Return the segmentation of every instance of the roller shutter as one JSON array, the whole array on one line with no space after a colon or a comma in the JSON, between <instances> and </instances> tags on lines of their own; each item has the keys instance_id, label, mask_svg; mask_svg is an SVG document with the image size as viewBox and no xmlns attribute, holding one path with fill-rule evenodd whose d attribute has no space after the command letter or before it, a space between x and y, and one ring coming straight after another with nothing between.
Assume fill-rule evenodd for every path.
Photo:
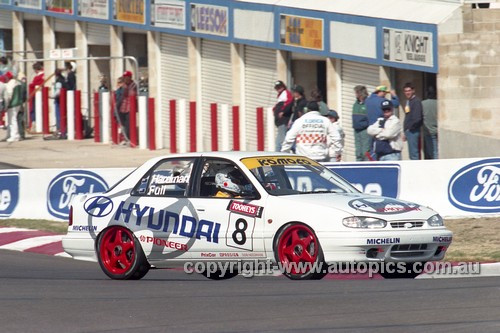
<instances>
[{"instance_id":1,"label":"roller shutter","mask_svg":"<svg viewBox=\"0 0 500 333\"><path fill-rule=\"evenodd\" d=\"M0 10L0 29L12 29L12 11L6 11Z\"/></svg>"},{"instance_id":2,"label":"roller shutter","mask_svg":"<svg viewBox=\"0 0 500 333\"><path fill-rule=\"evenodd\" d=\"M354 87L357 85L363 85L367 88L369 93L373 92L376 86L380 85L379 67L375 65L366 64L342 60L342 68L341 72L342 88L341 92L342 96L342 127L345 133L345 137L344 160L349 161L355 161L355 155L354 134L352 126L352 107L356 99L354 91Z\"/></svg>"},{"instance_id":3,"label":"roller shutter","mask_svg":"<svg viewBox=\"0 0 500 333\"><path fill-rule=\"evenodd\" d=\"M186 105L189 109L189 72L188 49L188 41L187 37L162 33L160 39L161 65L161 90L162 120L163 146L170 150L170 121L169 104L171 99L186 99ZM189 127L189 110L188 108L186 123ZM187 147L189 150L189 130L188 128ZM177 142L179 142L179 131L177 131ZM179 117L177 117L177 129L179 124Z\"/></svg>"},{"instance_id":4,"label":"roller shutter","mask_svg":"<svg viewBox=\"0 0 500 333\"><path fill-rule=\"evenodd\" d=\"M57 32L62 32L75 33L75 21L72 21L56 18L54 20L54 30Z\"/></svg>"},{"instance_id":5,"label":"roller shutter","mask_svg":"<svg viewBox=\"0 0 500 333\"><path fill-rule=\"evenodd\" d=\"M273 83L276 79L277 75L276 68L276 50L250 46L245 46L244 52L245 66L245 88L246 134L247 138L246 143L247 149L251 151L257 150L257 140L256 107L264 107L264 111L276 103L276 94L273 88ZM267 112L264 112L264 124L267 124ZM270 140L275 140L274 136L273 138L265 138L265 144ZM267 128L264 132L267 133Z\"/></svg>"},{"instance_id":6,"label":"roller shutter","mask_svg":"<svg viewBox=\"0 0 500 333\"><path fill-rule=\"evenodd\" d=\"M228 43L202 39L201 53L202 57L201 61L202 101L202 124L203 146L204 150L210 150L211 146L210 103L228 104L230 110L232 106L232 76L231 59L230 44ZM222 141L220 133L221 129L221 125L220 106L218 121L219 134L218 145L220 150L222 146ZM232 124L232 113L229 111L229 124ZM229 137L232 138L232 126L229 126Z\"/></svg>"},{"instance_id":7,"label":"roller shutter","mask_svg":"<svg viewBox=\"0 0 500 333\"><path fill-rule=\"evenodd\" d=\"M110 29L109 25L100 24L88 22L87 25L87 41L89 45L110 45Z\"/></svg>"}]
</instances>

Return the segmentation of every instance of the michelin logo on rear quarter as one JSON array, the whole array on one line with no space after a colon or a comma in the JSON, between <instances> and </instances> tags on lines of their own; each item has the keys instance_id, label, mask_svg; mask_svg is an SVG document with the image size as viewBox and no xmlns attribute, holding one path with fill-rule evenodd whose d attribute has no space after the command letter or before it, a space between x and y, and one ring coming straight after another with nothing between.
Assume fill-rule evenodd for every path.
<instances>
[{"instance_id":1,"label":"michelin logo on rear quarter","mask_svg":"<svg viewBox=\"0 0 500 333\"><path fill-rule=\"evenodd\" d=\"M12 215L18 203L19 199L19 173L13 172L7 172L5 173L0 173L0 217L8 217Z\"/></svg>"},{"instance_id":2,"label":"michelin logo on rear quarter","mask_svg":"<svg viewBox=\"0 0 500 333\"><path fill-rule=\"evenodd\" d=\"M500 158L486 159L472 163L460 169L452 176L448 186L448 197L451 204L457 208L466 211L482 213L500 213Z\"/></svg>"},{"instance_id":3,"label":"michelin logo on rear quarter","mask_svg":"<svg viewBox=\"0 0 500 333\"><path fill-rule=\"evenodd\" d=\"M56 218L64 219L68 219L69 215L69 208L73 198L79 194L89 194L99 192L105 192L109 187L102 177L90 171L74 170L69 170L61 173L54 178L49 185L47 192L47 205L49 213ZM97 209L93 209L92 211L97 214Z\"/></svg>"}]
</instances>

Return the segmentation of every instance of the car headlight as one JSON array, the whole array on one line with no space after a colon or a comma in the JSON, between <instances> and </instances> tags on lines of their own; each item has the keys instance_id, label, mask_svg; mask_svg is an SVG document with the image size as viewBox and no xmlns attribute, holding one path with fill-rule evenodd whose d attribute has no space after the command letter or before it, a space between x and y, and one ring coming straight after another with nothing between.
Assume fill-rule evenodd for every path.
<instances>
[{"instance_id":1,"label":"car headlight","mask_svg":"<svg viewBox=\"0 0 500 333\"><path fill-rule=\"evenodd\" d=\"M343 221L343 225L350 228L362 228L366 229L383 228L388 224L385 220L369 217L358 217L354 216L352 217L344 218Z\"/></svg>"},{"instance_id":2,"label":"car headlight","mask_svg":"<svg viewBox=\"0 0 500 333\"><path fill-rule=\"evenodd\" d=\"M443 226L444 224L442 217L438 214L436 214L428 219L427 221L429 225L434 227Z\"/></svg>"}]
</instances>

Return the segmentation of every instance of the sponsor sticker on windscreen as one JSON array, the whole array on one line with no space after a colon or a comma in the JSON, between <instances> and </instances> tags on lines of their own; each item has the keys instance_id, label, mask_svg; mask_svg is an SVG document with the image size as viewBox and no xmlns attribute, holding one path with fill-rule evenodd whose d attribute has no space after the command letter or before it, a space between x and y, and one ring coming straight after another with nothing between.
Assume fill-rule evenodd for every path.
<instances>
[{"instance_id":1,"label":"sponsor sticker on windscreen","mask_svg":"<svg viewBox=\"0 0 500 333\"><path fill-rule=\"evenodd\" d=\"M297 165L313 165L318 167L319 163L315 161L305 157L285 156L273 156L271 157L267 156L262 157L245 158L240 161L248 168L252 169L265 166L274 166Z\"/></svg>"}]
</instances>

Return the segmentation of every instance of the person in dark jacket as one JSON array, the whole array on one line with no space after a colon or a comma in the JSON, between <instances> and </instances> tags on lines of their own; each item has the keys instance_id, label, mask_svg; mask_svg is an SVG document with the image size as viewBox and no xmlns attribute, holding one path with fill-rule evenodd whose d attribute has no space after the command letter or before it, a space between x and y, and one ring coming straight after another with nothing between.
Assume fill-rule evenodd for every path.
<instances>
[{"instance_id":1,"label":"person in dark jacket","mask_svg":"<svg viewBox=\"0 0 500 333\"><path fill-rule=\"evenodd\" d=\"M423 121L423 109L421 101L415 94L415 90L412 83L406 83L404 86L404 94L407 99L405 108L404 109L405 114L404 125L404 133L403 140L408 142L409 154L410 160L419 160L420 158L419 144L420 138L420 134Z\"/></svg>"},{"instance_id":2,"label":"person in dark jacket","mask_svg":"<svg viewBox=\"0 0 500 333\"><path fill-rule=\"evenodd\" d=\"M383 117L383 112L380 106L385 99L386 95L390 93L391 97L390 99L395 109L396 109L400 106L399 100L394 90L389 91L389 89L385 86L381 85L381 86L376 87L375 91L366 99L365 103L367 111L368 121L369 119L369 126L376 122L378 118Z\"/></svg>"},{"instance_id":3,"label":"person in dark jacket","mask_svg":"<svg viewBox=\"0 0 500 333\"><path fill-rule=\"evenodd\" d=\"M67 90L76 90L76 77L73 66L71 63L72 62L65 62L66 77L66 81L64 87Z\"/></svg>"},{"instance_id":4,"label":"person in dark jacket","mask_svg":"<svg viewBox=\"0 0 500 333\"><path fill-rule=\"evenodd\" d=\"M304 113L304 109L307 105L308 102L305 97L305 92L303 87L299 85L294 85L292 89L293 102L287 106L284 112L283 117L290 117L288 125L288 130L292 126L293 122L300 118Z\"/></svg>"},{"instance_id":5,"label":"person in dark jacket","mask_svg":"<svg viewBox=\"0 0 500 333\"><path fill-rule=\"evenodd\" d=\"M291 92L287 88L283 81L275 81L274 88L277 93L277 102L273 109L274 115L274 121L277 128L277 133L276 137L275 146L276 151L281 151L281 147L286 135L288 122L291 118L284 115L286 108L292 103L293 99Z\"/></svg>"},{"instance_id":6,"label":"person in dark jacket","mask_svg":"<svg viewBox=\"0 0 500 333\"><path fill-rule=\"evenodd\" d=\"M358 85L354 87L356 98L354 105L353 103L352 121L352 125L354 130L355 148L356 161L365 161L369 160L365 152L369 152L371 147L371 137L367 133L367 129L369 124L365 102L366 98L368 97L368 93L366 87L361 85Z\"/></svg>"}]
</instances>

